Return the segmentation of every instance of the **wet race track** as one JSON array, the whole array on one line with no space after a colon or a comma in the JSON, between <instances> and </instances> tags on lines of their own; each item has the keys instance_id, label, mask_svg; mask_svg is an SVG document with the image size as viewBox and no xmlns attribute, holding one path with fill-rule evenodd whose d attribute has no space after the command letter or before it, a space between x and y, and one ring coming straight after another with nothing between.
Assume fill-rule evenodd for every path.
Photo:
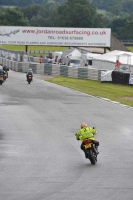
<instances>
[{"instance_id":1,"label":"wet race track","mask_svg":"<svg viewBox=\"0 0 133 200\"><path fill-rule=\"evenodd\" d=\"M92 97L82 93L64 87L49 83L38 78L34 78L33 82L29 85L26 81L25 74L11 71L9 71L9 77L5 83L0 88L0 200L80 200L84 199L107 200L133 200L133 109L97 98ZM96 126L98 133L96 138L100 143L98 161L95 166L91 165L90 161L85 158L84 154L80 149L80 141L75 140L75 134L80 127L81 121L85 121L90 126Z\"/></svg>"}]
</instances>

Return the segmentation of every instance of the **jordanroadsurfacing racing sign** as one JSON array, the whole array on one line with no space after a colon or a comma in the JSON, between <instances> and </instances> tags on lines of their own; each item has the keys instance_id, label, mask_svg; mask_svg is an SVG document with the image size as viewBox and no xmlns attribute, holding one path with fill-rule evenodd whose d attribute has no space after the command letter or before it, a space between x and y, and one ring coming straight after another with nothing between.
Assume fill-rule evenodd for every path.
<instances>
[{"instance_id":1,"label":"jordanroadsurfacing racing sign","mask_svg":"<svg viewBox=\"0 0 133 200\"><path fill-rule=\"evenodd\" d=\"M0 26L0 44L4 44L23 45L38 45L59 46L89 46L106 47L110 47L111 33L111 29L109 28L71 28L51 27L27 27L7 26Z\"/></svg>"}]
</instances>

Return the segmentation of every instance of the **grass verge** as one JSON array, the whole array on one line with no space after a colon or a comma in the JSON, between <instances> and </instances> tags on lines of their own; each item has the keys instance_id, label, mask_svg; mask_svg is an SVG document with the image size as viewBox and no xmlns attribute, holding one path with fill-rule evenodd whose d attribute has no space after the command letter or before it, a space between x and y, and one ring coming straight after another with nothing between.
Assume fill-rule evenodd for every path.
<instances>
[{"instance_id":1,"label":"grass verge","mask_svg":"<svg viewBox=\"0 0 133 200\"><path fill-rule=\"evenodd\" d=\"M70 49L68 47L56 46L40 46L42 45L38 46L33 46L35 45L31 46L33 45L29 46L28 45L28 50L32 50L37 51L35 50L42 51L40 50L49 51L62 51ZM25 45L1 45L1 49L2 48L9 50L24 51L25 51Z\"/></svg>"},{"instance_id":2,"label":"grass verge","mask_svg":"<svg viewBox=\"0 0 133 200\"><path fill-rule=\"evenodd\" d=\"M128 48L130 52L133 52L133 46L128 46L130 47L126 47Z\"/></svg>"},{"instance_id":3,"label":"grass verge","mask_svg":"<svg viewBox=\"0 0 133 200\"><path fill-rule=\"evenodd\" d=\"M80 91L93 96L106 98L112 100L112 101L116 101L122 104L128 105L129 106L133 106L133 86L128 85L124 85L109 83L102 83L99 81L87 80L74 78L62 77L55 77L46 81L53 83L70 88L76 90Z\"/></svg>"}]
</instances>

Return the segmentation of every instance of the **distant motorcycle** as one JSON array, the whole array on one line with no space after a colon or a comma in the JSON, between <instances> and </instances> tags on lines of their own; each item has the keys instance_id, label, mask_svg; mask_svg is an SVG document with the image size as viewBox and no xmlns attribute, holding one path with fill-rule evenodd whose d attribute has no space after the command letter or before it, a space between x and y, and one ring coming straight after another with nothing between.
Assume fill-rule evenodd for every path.
<instances>
[{"instance_id":1,"label":"distant motorcycle","mask_svg":"<svg viewBox=\"0 0 133 200\"><path fill-rule=\"evenodd\" d=\"M0 74L0 85L2 85L4 81L3 75Z\"/></svg>"},{"instance_id":2,"label":"distant motorcycle","mask_svg":"<svg viewBox=\"0 0 133 200\"><path fill-rule=\"evenodd\" d=\"M27 78L27 82L30 84L32 80L32 75L28 75Z\"/></svg>"},{"instance_id":3,"label":"distant motorcycle","mask_svg":"<svg viewBox=\"0 0 133 200\"><path fill-rule=\"evenodd\" d=\"M6 71L4 71L4 79L6 80L8 77L8 72Z\"/></svg>"},{"instance_id":4,"label":"distant motorcycle","mask_svg":"<svg viewBox=\"0 0 133 200\"><path fill-rule=\"evenodd\" d=\"M95 147L95 143L94 145L93 140L89 139L85 139L87 140L83 140L84 148L85 153L88 159L90 160L91 164L95 165L97 161L97 151Z\"/></svg>"},{"instance_id":5,"label":"distant motorcycle","mask_svg":"<svg viewBox=\"0 0 133 200\"><path fill-rule=\"evenodd\" d=\"M2 69L0 69L0 84L1 86L6 79L4 72L4 70Z\"/></svg>"}]
</instances>

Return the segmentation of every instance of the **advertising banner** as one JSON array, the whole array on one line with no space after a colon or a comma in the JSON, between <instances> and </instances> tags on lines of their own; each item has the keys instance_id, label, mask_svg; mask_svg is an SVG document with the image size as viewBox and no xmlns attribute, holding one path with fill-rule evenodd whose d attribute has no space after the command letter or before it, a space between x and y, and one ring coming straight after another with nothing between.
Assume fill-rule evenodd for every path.
<instances>
[{"instance_id":1,"label":"advertising banner","mask_svg":"<svg viewBox=\"0 0 133 200\"><path fill-rule=\"evenodd\" d=\"M24 45L33 45L62 46L85 46L106 47L110 47L111 37L111 29L109 28L70 28L50 27L27 27L7 26L0 26L0 44Z\"/></svg>"}]
</instances>

